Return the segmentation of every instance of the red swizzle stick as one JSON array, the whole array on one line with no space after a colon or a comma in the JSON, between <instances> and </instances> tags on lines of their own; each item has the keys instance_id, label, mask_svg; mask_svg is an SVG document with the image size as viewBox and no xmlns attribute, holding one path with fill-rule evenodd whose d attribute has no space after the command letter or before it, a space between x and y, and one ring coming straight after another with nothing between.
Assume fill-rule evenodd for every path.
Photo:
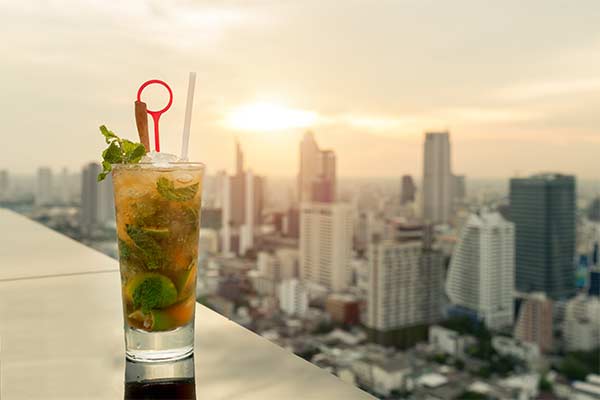
<instances>
[{"instance_id":1,"label":"red swizzle stick","mask_svg":"<svg viewBox=\"0 0 600 400\"><path fill-rule=\"evenodd\" d=\"M167 105L161 110L157 111L147 110L147 113L151 115L153 119L154 123L154 134L155 148L156 152L160 152L159 131L159 122L160 116L170 108L173 100L173 96L171 88L163 81L154 79L156 80L150 80L142 84L138 90L137 96L137 100L141 102L141 96L142 92L148 85L153 84L159 84L163 86L168 90L169 96L169 100Z\"/></svg>"}]
</instances>

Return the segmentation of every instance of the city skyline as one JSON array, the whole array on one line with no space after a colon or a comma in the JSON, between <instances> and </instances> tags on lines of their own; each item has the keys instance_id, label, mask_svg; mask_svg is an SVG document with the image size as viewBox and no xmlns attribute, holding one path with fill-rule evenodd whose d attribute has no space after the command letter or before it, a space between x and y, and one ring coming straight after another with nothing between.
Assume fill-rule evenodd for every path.
<instances>
[{"instance_id":1,"label":"city skyline","mask_svg":"<svg viewBox=\"0 0 600 400\"><path fill-rule=\"evenodd\" d=\"M191 157L202 160L214 171L232 166L229 144L237 134L257 174L293 176L296 168L296 143L308 128L315 131L321 146L338 151L338 176L375 176L418 175L422 161L420 149L423 131L450 130L456 150L453 162L455 172L472 177L502 177L553 170L588 178L596 177L593 167L600 146L594 111L599 107L599 39L594 18L600 6L592 1L566 11L559 1L524 5L506 1L498 11L485 4L426 4L383 1L367 6L357 1L345 2L343 15L336 6L311 1L300 4L287 2L233 3L217 6L205 2L181 3L167 8L157 2L128 2L115 11L90 1L84 4L54 3L31 8L23 4L4 4L0 7L4 28L12 40L3 44L7 56L3 77L29 76L25 79L5 79L7 109L26 101L35 111L35 119L20 111L9 112L4 123L12 150L0 165L17 173L34 172L30 160L56 168L68 165L72 170L98 158L103 144L96 127L103 122L125 137L134 138L133 100L138 85L148 78L163 78L172 85L176 97L172 108L162 121L164 150L178 154L188 70L197 70L199 79L192 128ZM120 62L97 67L106 54ZM308 34L306 27L319 26L320 31ZM336 29L331 28L331 15L336 15ZM531 159L532 150L545 155ZM525 8L540 10L533 17ZM24 17L32 23L25 25L18 22ZM61 151L75 146L76 152ZM37 146L30 145L32 135Z\"/></svg>"}]
</instances>

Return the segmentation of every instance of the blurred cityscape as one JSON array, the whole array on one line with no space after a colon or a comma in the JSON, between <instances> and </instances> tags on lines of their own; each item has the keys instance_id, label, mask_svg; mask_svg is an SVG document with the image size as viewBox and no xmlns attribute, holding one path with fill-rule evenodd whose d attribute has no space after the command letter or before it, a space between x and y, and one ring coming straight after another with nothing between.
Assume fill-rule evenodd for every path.
<instances>
[{"instance_id":1,"label":"blurred cityscape","mask_svg":"<svg viewBox=\"0 0 600 400\"><path fill-rule=\"evenodd\" d=\"M233 175L223 170L205 177L201 220L198 301L342 379L382 399L600 399L600 182L586 182L556 171L497 180L471 179L452 169L451 133L435 132L424 134L422 177L398 174L398 178L340 179L336 173L336 158L344 157L343 149L320 149L315 133L306 132L299 146L298 177L287 179L256 175L245 163L242 145L231 143L237 157ZM16 175L0 169L0 205L25 215L117 259L112 181L95 182L101 166L92 162L79 170L39 168L35 176Z\"/></svg>"}]
</instances>

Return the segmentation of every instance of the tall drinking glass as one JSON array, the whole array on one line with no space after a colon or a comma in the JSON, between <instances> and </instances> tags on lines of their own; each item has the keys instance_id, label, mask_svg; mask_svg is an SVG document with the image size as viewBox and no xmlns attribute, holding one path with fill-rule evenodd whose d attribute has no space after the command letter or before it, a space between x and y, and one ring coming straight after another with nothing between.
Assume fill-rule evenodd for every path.
<instances>
[{"instance_id":1,"label":"tall drinking glass","mask_svg":"<svg viewBox=\"0 0 600 400\"><path fill-rule=\"evenodd\" d=\"M192 354L194 342L194 319L202 182L204 167L201 163L172 162L164 164L141 163L113 165L113 175L124 319L126 357L134 361L164 361L180 359Z\"/></svg>"}]
</instances>

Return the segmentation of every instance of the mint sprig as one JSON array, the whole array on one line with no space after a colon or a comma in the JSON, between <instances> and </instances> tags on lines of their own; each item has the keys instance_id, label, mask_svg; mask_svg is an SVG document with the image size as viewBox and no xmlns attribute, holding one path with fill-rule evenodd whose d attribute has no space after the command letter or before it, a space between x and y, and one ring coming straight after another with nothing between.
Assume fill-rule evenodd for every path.
<instances>
[{"instance_id":1,"label":"mint sprig","mask_svg":"<svg viewBox=\"0 0 600 400\"><path fill-rule=\"evenodd\" d=\"M112 165L121 163L125 164L130 163L138 163L146 153L146 150L143 144L132 142L126 139L122 139L113 132L107 129L105 125L101 125L99 129L104 137L106 142L109 146L103 151L102 155L103 159L102 163L103 171L98 175L97 180L102 181L112 170Z\"/></svg>"},{"instance_id":2,"label":"mint sprig","mask_svg":"<svg viewBox=\"0 0 600 400\"><path fill-rule=\"evenodd\" d=\"M199 184L197 183L187 186L175 188L174 182L164 177L160 177L157 181L157 192L165 198L172 201L187 201L192 199L196 194L199 188Z\"/></svg>"}]
</instances>

